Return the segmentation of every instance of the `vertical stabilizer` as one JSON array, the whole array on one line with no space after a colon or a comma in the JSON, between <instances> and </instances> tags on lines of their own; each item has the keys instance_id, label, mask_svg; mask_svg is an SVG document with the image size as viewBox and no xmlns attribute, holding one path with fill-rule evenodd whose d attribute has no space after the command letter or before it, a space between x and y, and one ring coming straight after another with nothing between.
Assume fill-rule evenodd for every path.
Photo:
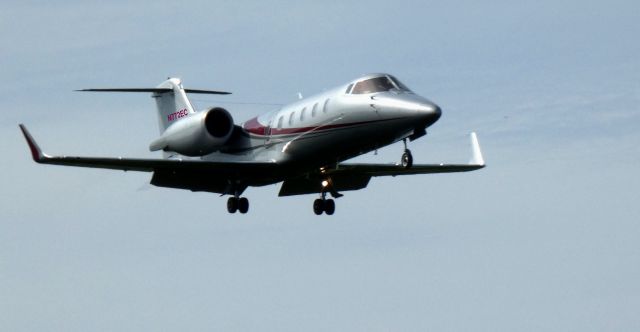
<instances>
[{"instance_id":1,"label":"vertical stabilizer","mask_svg":"<svg viewBox=\"0 0 640 332\"><path fill-rule=\"evenodd\" d=\"M170 78L157 86L157 89L169 89L165 92L154 92L152 96L156 102L159 120L159 125L160 133L162 134L168 126L176 121L189 115L195 112L192 105L188 99L185 90L182 86L180 78Z\"/></svg>"}]
</instances>

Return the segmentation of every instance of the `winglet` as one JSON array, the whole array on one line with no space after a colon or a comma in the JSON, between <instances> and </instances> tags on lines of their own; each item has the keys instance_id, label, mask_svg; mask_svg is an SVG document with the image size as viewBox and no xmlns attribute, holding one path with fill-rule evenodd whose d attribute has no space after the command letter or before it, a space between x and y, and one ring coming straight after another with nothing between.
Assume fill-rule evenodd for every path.
<instances>
[{"instance_id":1,"label":"winglet","mask_svg":"<svg viewBox=\"0 0 640 332\"><path fill-rule=\"evenodd\" d=\"M35 162L40 163L44 160L46 159L47 155L44 153L42 151L33 138L27 129L23 124L19 124L19 126L28 144L31 151L32 157Z\"/></svg>"},{"instance_id":2,"label":"winglet","mask_svg":"<svg viewBox=\"0 0 640 332\"><path fill-rule=\"evenodd\" d=\"M480 147L478 141L477 136L475 132L470 133L470 137L472 148L472 157L470 163L471 165L485 166L485 164Z\"/></svg>"}]
</instances>

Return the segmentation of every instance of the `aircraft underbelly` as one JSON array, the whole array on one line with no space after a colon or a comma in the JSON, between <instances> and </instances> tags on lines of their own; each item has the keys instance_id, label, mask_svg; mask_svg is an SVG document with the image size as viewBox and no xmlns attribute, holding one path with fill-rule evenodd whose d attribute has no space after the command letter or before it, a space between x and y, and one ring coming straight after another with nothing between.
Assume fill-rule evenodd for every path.
<instances>
[{"instance_id":1,"label":"aircraft underbelly","mask_svg":"<svg viewBox=\"0 0 640 332\"><path fill-rule=\"evenodd\" d=\"M410 134L413 129L412 124L402 119L391 119L386 121L382 121L378 123L361 125L343 129L339 129L316 133L307 137L303 137L293 142L287 147L286 151L291 160L316 164L325 165L348 159L371 151L395 142Z\"/></svg>"}]
</instances>

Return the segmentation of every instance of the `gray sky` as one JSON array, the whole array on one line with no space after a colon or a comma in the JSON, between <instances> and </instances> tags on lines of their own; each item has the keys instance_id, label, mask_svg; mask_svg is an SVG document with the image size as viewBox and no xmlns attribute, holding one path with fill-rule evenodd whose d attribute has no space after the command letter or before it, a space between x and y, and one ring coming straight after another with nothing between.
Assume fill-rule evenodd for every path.
<instances>
[{"instance_id":1,"label":"gray sky","mask_svg":"<svg viewBox=\"0 0 640 332\"><path fill-rule=\"evenodd\" d=\"M0 175L0 331L200 330L523 331L628 331L640 329L640 231L638 202L640 143L640 4L636 1L425 2L369 1L278 2L204 1L185 5L175 1L44 2L10 1L0 5L0 70L4 83L0 93L0 148L5 156ZM416 163L468 160L468 132L477 130L488 168L473 173L373 179L366 191L349 192L337 202L336 216L316 217L310 208L314 195L277 199L277 185L247 190L252 205L249 216L227 215L226 200L216 195L150 187L148 174L36 165L16 125L25 122L45 151L56 154L143 157L159 157L146 149L157 134L155 106L147 95L72 93L80 87L152 87L171 75L182 77L187 87L233 90L231 97L194 97L197 107L226 106L239 123L274 106L229 104L223 102L287 103L300 91L307 96L371 72L391 72L420 94L438 103L445 112L426 137L411 144ZM402 149L400 143L357 159L383 163L398 160Z\"/></svg>"}]
</instances>

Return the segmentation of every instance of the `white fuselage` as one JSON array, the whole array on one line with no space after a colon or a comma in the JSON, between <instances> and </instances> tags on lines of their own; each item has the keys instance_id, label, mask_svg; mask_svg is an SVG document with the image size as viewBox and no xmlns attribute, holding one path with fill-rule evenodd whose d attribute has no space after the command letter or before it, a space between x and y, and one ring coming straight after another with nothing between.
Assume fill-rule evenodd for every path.
<instances>
[{"instance_id":1,"label":"white fuselage","mask_svg":"<svg viewBox=\"0 0 640 332\"><path fill-rule=\"evenodd\" d=\"M406 89L396 89L366 93L352 93L354 84L380 76L370 75L322 93L290 103L278 109L242 123L243 138L231 143L226 151L214 153L204 156L203 160L268 160L282 163L305 164L311 167L330 165L353 157L412 136L419 137L427 127L437 121L441 112L438 106L426 99Z\"/></svg>"}]
</instances>

